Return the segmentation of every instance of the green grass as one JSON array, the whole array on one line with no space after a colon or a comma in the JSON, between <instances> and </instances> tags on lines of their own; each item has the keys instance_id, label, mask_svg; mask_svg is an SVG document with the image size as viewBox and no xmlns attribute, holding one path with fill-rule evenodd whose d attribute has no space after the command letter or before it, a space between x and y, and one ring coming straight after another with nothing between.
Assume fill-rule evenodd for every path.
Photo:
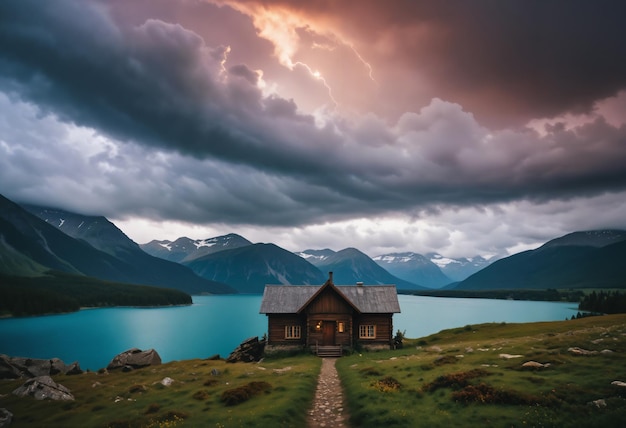
<instances>
[{"instance_id":1,"label":"green grass","mask_svg":"<svg viewBox=\"0 0 626 428\"><path fill-rule=\"evenodd\" d=\"M352 424L359 427L470 426L515 427L533 426L552 427L622 427L626 418L626 392L610 384L615 380L626 381L626 314L559 322L523 324L484 324L448 330L424 338L406 341L402 350L355 354L338 360L337 367L344 386ZM610 348L614 353L589 356L573 356L568 350L570 346L599 351ZM550 364L548 368L536 370L522 369L522 364L530 360ZM607 406L601 409L587 403L604 398ZM503 359L499 354L523 355L519 358Z\"/></svg>"},{"instance_id":2,"label":"green grass","mask_svg":"<svg viewBox=\"0 0 626 428\"><path fill-rule=\"evenodd\" d=\"M300 427L306 425L306 411L311 405L322 360L308 354L280 359L272 359L259 363L239 363L233 364L211 360L194 360L175 362L124 373L118 371L107 374L88 373L72 376L54 376L55 381L69 388L77 400L73 402L37 401L29 397L19 398L10 393L24 381L0 381L0 407L8 408L14 415L12 427L31 427L35 426L58 427L78 426L93 427L174 427L182 426L199 427ZM237 404L223 401L224 393L239 390L251 391L246 401ZM175 380L167 388L159 382L167 376ZM212 375L214 368L221 374Z\"/></svg>"},{"instance_id":3,"label":"green grass","mask_svg":"<svg viewBox=\"0 0 626 428\"><path fill-rule=\"evenodd\" d=\"M405 347L401 350L357 353L336 360L345 393L345 401L352 427L478 426L493 427L623 427L626 420L626 392L610 384L615 380L626 381L626 315L612 315L567 321L523 324L480 324L447 330L424 338L405 340ZM322 360L308 354L268 358L261 363L228 364L223 361L201 360L180 361L142 369L130 373L114 372L107 374L87 373L75 376L54 376L55 380L69 388L77 399L73 402L54 402L15 397L10 393L24 380L0 381L0 405L15 414L12 427L60 427L75 426L100 427L301 427L306 425L307 412L313 399ZM610 349L613 353L574 357L568 350L571 346L598 351ZM547 369L523 370L521 365L529 360L551 364ZM604 398L607 407L598 408L587 403ZM169 388L159 384L166 376L175 380ZM523 355L519 358L503 359L499 354ZM220 375L211 374L216 368Z\"/></svg>"}]
</instances>

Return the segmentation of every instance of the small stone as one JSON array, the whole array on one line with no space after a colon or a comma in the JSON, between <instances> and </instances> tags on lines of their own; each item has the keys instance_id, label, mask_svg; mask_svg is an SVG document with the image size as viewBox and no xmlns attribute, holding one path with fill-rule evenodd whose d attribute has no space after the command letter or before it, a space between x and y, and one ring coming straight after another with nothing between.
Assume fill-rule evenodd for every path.
<instances>
[{"instance_id":1,"label":"small stone","mask_svg":"<svg viewBox=\"0 0 626 428\"><path fill-rule=\"evenodd\" d=\"M515 354L515 355L504 353L500 354L499 353L499 357L503 359L510 359L519 358L523 357L523 355Z\"/></svg>"},{"instance_id":2,"label":"small stone","mask_svg":"<svg viewBox=\"0 0 626 428\"><path fill-rule=\"evenodd\" d=\"M595 407L599 408L603 408L607 406L606 401L603 399L599 399L586 403L589 405L595 406Z\"/></svg>"}]
</instances>

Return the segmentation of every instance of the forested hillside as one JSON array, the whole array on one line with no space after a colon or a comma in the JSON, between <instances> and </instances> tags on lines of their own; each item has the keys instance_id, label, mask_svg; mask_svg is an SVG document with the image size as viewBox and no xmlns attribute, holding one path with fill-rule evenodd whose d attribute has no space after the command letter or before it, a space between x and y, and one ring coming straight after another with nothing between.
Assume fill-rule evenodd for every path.
<instances>
[{"instance_id":1,"label":"forested hillside","mask_svg":"<svg viewBox=\"0 0 626 428\"><path fill-rule=\"evenodd\" d=\"M192 303L191 296L178 290L105 281L87 277L58 272L49 272L45 275L37 277L23 277L9 276L0 274L0 315L26 316L75 311L83 307L188 305Z\"/></svg>"}]
</instances>

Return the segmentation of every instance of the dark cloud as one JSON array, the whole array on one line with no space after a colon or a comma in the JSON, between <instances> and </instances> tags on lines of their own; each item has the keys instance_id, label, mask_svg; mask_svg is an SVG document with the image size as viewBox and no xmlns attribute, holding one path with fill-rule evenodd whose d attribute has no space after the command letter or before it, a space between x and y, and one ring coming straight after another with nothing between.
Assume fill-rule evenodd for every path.
<instances>
[{"instance_id":1,"label":"dark cloud","mask_svg":"<svg viewBox=\"0 0 626 428\"><path fill-rule=\"evenodd\" d=\"M18 105L43 119L32 118L30 123L55 128L48 140L23 141L23 134L5 137L2 187L31 200L41 193L73 205L88 199L99 212L203 222L272 225L297 225L398 212L416 212L429 207L506 203L518 200L546 201L622 191L626 188L626 126L618 128L600 119L577 127L551 126L544 135L525 127L494 131L483 126L465 106L437 98L391 122L373 113L341 116L324 111L307 115L298 109L299 100L263 93L258 67L243 60L233 65L227 42L208 40L181 24L153 18L124 24L101 3L64 0L44 3L27 0L0 2L0 90L14 98L3 102L3 109ZM380 24L372 27L373 46L387 36L404 55L400 62L418 67L412 56L418 54L442 94L469 94L487 87L485 98L468 96L468 105L482 108L491 98L505 101L489 108L506 113L509 100L519 98L518 109L549 107L553 113L582 106L620 87L620 59L609 73L604 55L598 58L585 88L578 88L584 72L569 69L588 48L563 47L564 51L543 61L558 61L564 73L562 82L541 67L534 73L525 63L540 64L520 24L512 21L521 3L459 3L454 8L438 9L431 3L397 3L406 5L404 17L396 16L396 4L380 14ZM540 3L532 3L520 20L547 39L540 49L557 49L556 40L580 41L565 23L563 33L547 31L547 22L557 17ZM87 132L83 126L97 130L95 147L71 148L72 132ZM368 2L356 12L364 25L371 21L376 3ZM44 157L51 160L27 179L18 172ZM429 39L397 39L402 34L420 34L420 25ZM609 54L623 49L606 39ZM570 98L558 98L567 86L574 91ZM605 31L610 32L614 21L606 16ZM318 80L311 79L324 96L328 96ZM397 26L383 26L398 17ZM62 124L75 126L71 131L63 130ZM566 22L572 11L562 10ZM411 81L400 82L410 89Z\"/></svg>"},{"instance_id":2,"label":"dark cloud","mask_svg":"<svg viewBox=\"0 0 626 428\"><path fill-rule=\"evenodd\" d=\"M587 112L596 100L611 96L626 87L626 30L622 20L626 13L626 4L619 0L573 0L565 3L556 0L458 1L401 0L390 2L371 0L350 0L338 2L293 2L286 0L251 0L225 3L255 5L259 4L268 9L280 7L298 13L320 31L333 31L356 43L360 51L372 62L385 90L393 92L402 108L417 102L419 107L435 96L459 103L477 115L481 122L498 126L524 123L532 118L558 115L568 111ZM423 82L407 86L393 81L399 77L405 82L415 79Z\"/></svg>"}]
</instances>

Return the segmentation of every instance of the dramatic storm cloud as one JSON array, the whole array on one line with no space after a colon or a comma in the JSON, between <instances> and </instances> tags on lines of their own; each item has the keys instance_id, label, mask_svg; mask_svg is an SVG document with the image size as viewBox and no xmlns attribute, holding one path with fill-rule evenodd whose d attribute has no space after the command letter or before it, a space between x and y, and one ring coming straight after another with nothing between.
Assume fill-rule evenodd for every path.
<instances>
[{"instance_id":1,"label":"dramatic storm cloud","mask_svg":"<svg viewBox=\"0 0 626 428\"><path fill-rule=\"evenodd\" d=\"M437 251L450 255L494 254L519 250L571 231L607 227L626 228L624 198L626 189L626 32L620 22L624 7L618 2L493 2L357 2L207 1L54 1L7 0L0 6L0 193L15 200L56 206L84 213L106 215L138 242L193 233L196 238L236 232L256 241L272 241L291 249L356 246L371 254L400 250Z\"/></svg>"}]
</instances>

